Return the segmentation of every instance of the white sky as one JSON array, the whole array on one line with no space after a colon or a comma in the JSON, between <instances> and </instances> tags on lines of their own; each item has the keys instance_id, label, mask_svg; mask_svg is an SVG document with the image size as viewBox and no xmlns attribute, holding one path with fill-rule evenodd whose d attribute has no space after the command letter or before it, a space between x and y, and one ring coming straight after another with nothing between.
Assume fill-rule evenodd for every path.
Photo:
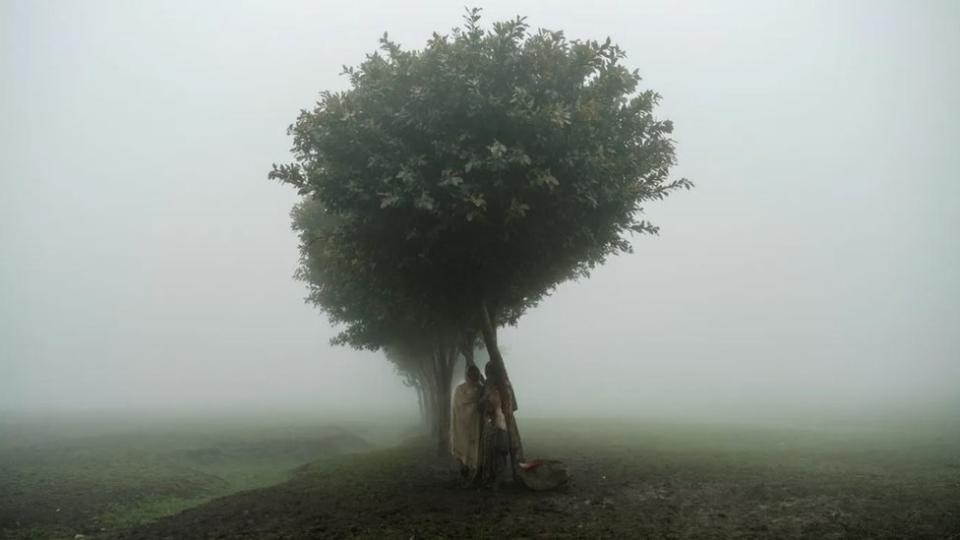
<instances>
[{"instance_id":1,"label":"white sky","mask_svg":"<svg viewBox=\"0 0 960 540\"><path fill-rule=\"evenodd\" d=\"M585 282L567 284L502 337L523 412L540 415L561 412L640 414L803 410L831 414L960 397L960 157L960 2L703 2L482 2L486 23L523 14L535 28L563 29L571 38L613 39L663 99L660 114L675 121L680 163L675 172L694 180L698 188L650 206L648 215L663 228L660 237L637 237L635 254L616 259ZM420 48L431 33L459 25L463 7L455 2L45 2L0 0L0 410L169 408L195 410L413 411L416 401L380 355L327 346L333 331L319 312L301 302L306 289L291 278L299 257L287 214L296 197L291 189L265 180L271 163L290 161L286 126L325 89L344 89L340 65L358 63L385 30L405 46Z\"/></svg>"}]
</instances>

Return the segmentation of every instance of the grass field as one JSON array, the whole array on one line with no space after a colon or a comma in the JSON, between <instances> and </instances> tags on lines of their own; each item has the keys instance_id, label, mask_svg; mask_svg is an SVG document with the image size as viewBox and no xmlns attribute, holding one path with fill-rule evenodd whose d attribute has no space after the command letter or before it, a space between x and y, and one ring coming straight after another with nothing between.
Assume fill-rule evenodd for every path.
<instances>
[{"instance_id":1,"label":"grass field","mask_svg":"<svg viewBox=\"0 0 960 540\"><path fill-rule=\"evenodd\" d=\"M432 457L430 441L397 436L409 425L402 422L200 423L142 427L120 426L93 434L84 426L6 425L0 435L0 534L4 538L73 538L77 533L96 538L278 538L357 537L361 538L648 537L960 538L960 434L954 430L849 426L826 429L591 419L587 420L525 420L522 426L528 456L564 459L571 466L571 485L550 493L532 493L514 489L466 490L458 488L450 468Z\"/></svg>"},{"instance_id":2,"label":"grass field","mask_svg":"<svg viewBox=\"0 0 960 540\"><path fill-rule=\"evenodd\" d=\"M14 421L0 426L0 538L73 538L77 534L91 535L142 524L231 493L280 483L288 479L293 469L312 460L336 454L370 450L390 433L383 422L331 422L237 421L150 421L142 423L127 421Z\"/></svg>"}]
</instances>

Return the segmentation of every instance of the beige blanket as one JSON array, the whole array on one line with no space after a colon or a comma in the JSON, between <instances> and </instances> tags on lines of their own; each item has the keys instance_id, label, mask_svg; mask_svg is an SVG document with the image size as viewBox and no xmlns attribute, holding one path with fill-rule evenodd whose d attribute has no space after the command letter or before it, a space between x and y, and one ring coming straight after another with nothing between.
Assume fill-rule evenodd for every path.
<instances>
[{"instance_id":1,"label":"beige blanket","mask_svg":"<svg viewBox=\"0 0 960 540\"><path fill-rule=\"evenodd\" d=\"M453 455L464 465L474 471L478 465L480 429L480 413L478 405L482 392L482 386L469 382L465 382L457 387L453 399L451 437L451 447Z\"/></svg>"}]
</instances>

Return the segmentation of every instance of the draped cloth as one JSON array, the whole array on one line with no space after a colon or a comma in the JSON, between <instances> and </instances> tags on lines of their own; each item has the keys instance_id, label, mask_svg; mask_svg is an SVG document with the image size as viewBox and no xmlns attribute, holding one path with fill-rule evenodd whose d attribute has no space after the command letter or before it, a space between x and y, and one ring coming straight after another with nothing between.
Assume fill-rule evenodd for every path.
<instances>
[{"instance_id":1,"label":"draped cloth","mask_svg":"<svg viewBox=\"0 0 960 540\"><path fill-rule=\"evenodd\" d=\"M480 484L496 483L506 471L508 445L507 424L503 409L504 404L498 389L488 381L481 398L483 413L480 441L479 456L479 465L477 473L477 479Z\"/></svg>"},{"instance_id":2,"label":"draped cloth","mask_svg":"<svg viewBox=\"0 0 960 540\"><path fill-rule=\"evenodd\" d=\"M451 449L453 454L463 466L467 467L471 473L476 471L479 465L479 461L481 430L481 415L479 407L479 403L484 389L480 384L467 381L457 387L454 394L451 422Z\"/></svg>"}]
</instances>

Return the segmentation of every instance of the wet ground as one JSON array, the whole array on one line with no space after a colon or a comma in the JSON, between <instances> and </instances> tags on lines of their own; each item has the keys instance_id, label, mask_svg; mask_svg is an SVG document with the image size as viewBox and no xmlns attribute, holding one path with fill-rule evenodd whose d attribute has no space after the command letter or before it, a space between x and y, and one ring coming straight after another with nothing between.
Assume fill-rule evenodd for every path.
<instances>
[{"instance_id":1,"label":"wet ground","mask_svg":"<svg viewBox=\"0 0 960 540\"><path fill-rule=\"evenodd\" d=\"M119 523L103 531L76 529L80 533L106 538L778 538L960 538L960 435L943 431L915 432L877 428L837 427L830 429L777 428L754 426L647 423L622 420L540 421L522 423L528 457L560 458L568 463L573 477L568 486L554 492L536 493L509 487L494 489L462 489L447 464L434 458L429 440L411 439L394 446L357 452L314 448L321 455L308 464L294 467L280 483L200 501L197 505L133 523ZM216 462L221 456L214 451L190 454L190 459Z\"/></svg>"}]
</instances>

